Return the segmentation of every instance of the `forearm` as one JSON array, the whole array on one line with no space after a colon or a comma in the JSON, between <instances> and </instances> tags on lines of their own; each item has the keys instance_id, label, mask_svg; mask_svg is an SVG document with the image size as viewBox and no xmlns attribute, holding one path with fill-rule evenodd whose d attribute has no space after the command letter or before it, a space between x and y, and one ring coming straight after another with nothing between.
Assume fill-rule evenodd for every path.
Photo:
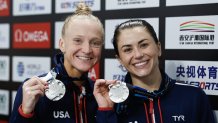
<instances>
[{"instance_id":1,"label":"forearm","mask_svg":"<svg viewBox=\"0 0 218 123\"><path fill-rule=\"evenodd\" d=\"M22 86L20 86L17 92L17 93L14 103L13 110L10 117L10 121L8 122L13 123L34 123L33 121L34 117L33 114L30 118L30 115L22 115L23 112L22 111L21 104L22 106ZM26 116L28 117L25 117Z\"/></svg>"}]
</instances>

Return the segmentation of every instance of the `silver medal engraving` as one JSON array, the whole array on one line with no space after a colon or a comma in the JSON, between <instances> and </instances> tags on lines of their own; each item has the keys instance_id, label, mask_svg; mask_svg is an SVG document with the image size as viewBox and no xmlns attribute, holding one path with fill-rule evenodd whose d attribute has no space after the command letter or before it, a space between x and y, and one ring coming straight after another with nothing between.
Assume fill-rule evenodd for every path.
<instances>
[{"instance_id":1,"label":"silver medal engraving","mask_svg":"<svg viewBox=\"0 0 218 123\"><path fill-rule=\"evenodd\" d=\"M49 88L45 90L45 94L49 99L53 101L57 101L61 99L64 95L66 91L65 85L59 80L55 79L48 82L48 84Z\"/></svg>"},{"instance_id":2,"label":"silver medal engraving","mask_svg":"<svg viewBox=\"0 0 218 123\"><path fill-rule=\"evenodd\" d=\"M124 101L128 98L129 94L129 89L127 87L125 82L118 81L114 84L109 85L109 96L112 101L116 103L120 103Z\"/></svg>"},{"instance_id":3,"label":"silver medal engraving","mask_svg":"<svg viewBox=\"0 0 218 123\"><path fill-rule=\"evenodd\" d=\"M48 89L45 90L45 94L47 97L49 99L53 101L57 101L61 99L65 94L66 90L65 86L62 81L55 79L57 74L58 73L55 73L53 69L44 77L41 77L41 79L48 82Z\"/></svg>"}]
</instances>

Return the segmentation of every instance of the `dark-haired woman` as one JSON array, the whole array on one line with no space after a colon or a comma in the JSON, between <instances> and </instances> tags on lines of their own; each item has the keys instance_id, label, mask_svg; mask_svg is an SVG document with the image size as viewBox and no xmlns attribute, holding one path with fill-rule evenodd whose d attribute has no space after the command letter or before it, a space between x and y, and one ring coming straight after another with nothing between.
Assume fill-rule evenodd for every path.
<instances>
[{"instance_id":1,"label":"dark-haired woman","mask_svg":"<svg viewBox=\"0 0 218 123\"><path fill-rule=\"evenodd\" d=\"M108 85L112 84L116 85L116 80L108 80L100 79L95 82L94 94L98 103L99 107L102 107L114 109L114 113L118 117L113 119L113 123L215 123L213 114L206 95L203 90L199 88L183 84L179 84L174 80L168 77L165 73L160 70L159 65L159 58L161 55L161 45L152 26L144 20L131 20L124 22L117 26L114 33L113 42L116 57L122 65L126 68L128 72L125 78L125 82L129 85L130 91L129 97L125 101L120 103L114 104L109 96L117 95L119 96L123 94L128 93L126 91L120 92L122 94L115 94L119 91L115 91L116 93L109 94L109 90ZM112 117L105 117L105 119L112 119ZM120 87L120 85L113 88L115 89Z\"/></svg>"}]
</instances>

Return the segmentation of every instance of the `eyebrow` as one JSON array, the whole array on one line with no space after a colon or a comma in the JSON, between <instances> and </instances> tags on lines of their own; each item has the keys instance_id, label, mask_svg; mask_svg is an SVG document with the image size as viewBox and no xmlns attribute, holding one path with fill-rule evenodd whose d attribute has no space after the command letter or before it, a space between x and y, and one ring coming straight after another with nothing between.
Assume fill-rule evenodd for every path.
<instances>
[{"instance_id":1,"label":"eyebrow","mask_svg":"<svg viewBox=\"0 0 218 123\"><path fill-rule=\"evenodd\" d=\"M82 38L86 35L76 34L78 35L74 35L73 38ZM102 39L98 37L94 37L90 39L93 40L100 40L101 42Z\"/></svg>"},{"instance_id":2,"label":"eyebrow","mask_svg":"<svg viewBox=\"0 0 218 123\"><path fill-rule=\"evenodd\" d=\"M149 40L145 38L146 39L142 39L137 43L140 44L143 42ZM131 45L129 44L125 44L127 45L124 45L120 48L127 47L131 47Z\"/></svg>"},{"instance_id":3,"label":"eyebrow","mask_svg":"<svg viewBox=\"0 0 218 123\"><path fill-rule=\"evenodd\" d=\"M138 44L140 44L145 41L149 39L143 39L139 41Z\"/></svg>"},{"instance_id":4,"label":"eyebrow","mask_svg":"<svg viewBox=\"0 0 218 123\"><path fill-rule=\"evenodd\" d=\"M124 44L121 48L121 49L125 47L131 47L131 45L129 44L125 45Z\"/></svg>"}]
</instances>

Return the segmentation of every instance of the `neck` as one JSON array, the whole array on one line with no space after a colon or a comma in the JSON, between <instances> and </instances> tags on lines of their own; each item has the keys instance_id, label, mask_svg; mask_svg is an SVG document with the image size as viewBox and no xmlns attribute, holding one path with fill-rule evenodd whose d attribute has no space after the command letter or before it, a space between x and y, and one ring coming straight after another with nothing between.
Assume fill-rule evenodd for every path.
<instances>
[{"instance_id":1,"label":"neck","mask_svg":"<svg viewBox=\"0 0 218 123\"><path fill-rule=\"evenodd\" d=\"M145 77L138 77L131 75L133 85L138 86L152 92L152 91L157 90L160 88L161 83L162 79L161 74L159 69L156 73L155 71L155 74L149 75Z\"/></svg>"},{"instance_id":2,"label":"neck","mask_svg":"<svg viewBox=\"0 0 218 123\"><path fill-rule=\"evenodd\" d=\"M74 84L80 87L80 85L81 87L84 81L73 81Z\"/></svg>"},{"instance_id":3,"label":"neck","mask_svg":"<svg viewBox=\"0 0 218 123\"><path fill-rule=\"evenodd\" d=\"M79 71L70 65L68 65L68 64L64 62L64 65L67 73L69 77L76 78L80 78L81 77L83 73ZM83 82L84 81L80 81L78 80L79 81L74 81L72 82L78 86L82 86Z\"/></svg>"}]
</instances>

